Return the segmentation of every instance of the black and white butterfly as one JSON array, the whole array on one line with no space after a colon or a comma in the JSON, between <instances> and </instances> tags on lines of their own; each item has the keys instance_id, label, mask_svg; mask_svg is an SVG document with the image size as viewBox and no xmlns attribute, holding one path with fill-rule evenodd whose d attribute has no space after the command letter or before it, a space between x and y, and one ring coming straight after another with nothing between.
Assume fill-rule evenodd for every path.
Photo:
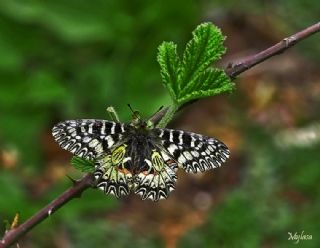
<instances>
[{"instance_id":1,"label":"black and white butterfly","mask_svg":"<svg viewBox=\"0 0 320 248\"><path fill-rule=\"evenodd\" d=\"M175 183L177 178L176 173L178 167L192 173L202 172L219 167L226 161L230 153L226 145L217 139L189 132L179 130L154 128L147 122L134 115L132 122L128 124L96 119L90 119L70 120L59 123L53 127L52 132L54 138L62 148L81 158L95 161L95 169L94 173L97 187L102 190L107 194L112 194L118 197L127 195L131 192L138 194L143 199L150 199L154 201L161 199L167 198L169 193L175 188Z\"/></svg>"}]
</instances>

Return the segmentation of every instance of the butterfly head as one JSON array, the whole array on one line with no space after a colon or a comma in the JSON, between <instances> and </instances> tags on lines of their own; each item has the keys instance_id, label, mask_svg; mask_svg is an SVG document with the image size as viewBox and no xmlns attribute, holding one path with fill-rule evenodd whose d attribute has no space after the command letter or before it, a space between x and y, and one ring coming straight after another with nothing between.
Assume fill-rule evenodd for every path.
<instances>
[{"instance_id":1,"label":"butterfly head","mask_svg":"<svg viewBox=\"0 0 320 248\"><path fill-rule=\"evenodd\" d=\"M152 129L154 127L153 123L150 121L146 121L143 119L142 118L139 111L133 110L130 104L128 104L129 107L132 112L132 118L131 125L138 129L147 129L145 130Z\"/></svg>"}]
</instances>

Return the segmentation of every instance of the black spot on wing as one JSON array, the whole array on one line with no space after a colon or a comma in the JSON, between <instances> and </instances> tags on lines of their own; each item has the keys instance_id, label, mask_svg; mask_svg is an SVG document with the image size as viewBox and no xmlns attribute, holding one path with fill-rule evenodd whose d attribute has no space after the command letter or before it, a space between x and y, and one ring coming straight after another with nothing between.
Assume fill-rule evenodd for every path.
<instances>
[{"instance_id":1,"label":"black spot on wing","mask_svg":"<svg viewBox=\"0 0 320 248\"><path fill-rule=\"evenodd\" d=\"M169 132L167 132L163 130L163 132L162 139L168 141L169 141L170 136Z\"/></svg>"},{"instance_id":2,"label":"black spot on wing","mask_svg":"<svg viewBox=\"0 0 320 248\"><path fill-rule=\"evenodd\" d=\"M101 121L97 121L93 123L92 128L92 132L93 134L97 134L100 135L102 131L101 128L103 127L103 123Z\"/></svg>"},{"instance_id":3,"label":"black spot on wing","mask_svg":"<svg viewBox=\"0 0 320 248\"><path fill-rule=\"evenodd\" d=\"M113 128L114 123L110 122L106 122L108 123L105 123L105 132L106 134L110 134L111 132L112 126Z\"/></svg>"},{"instance_id":4,"label":"black spot on wing","mask_svg":"<svg viewBox=\"0 0 320 248\"><path fill-rule=\"evenodd\" d=\"M182 137L183 145L190 146L191 144L191 140L192 140L191 136L185 133L183 133Z\"/></svg>"},{"instance_id":5,"label":"black spot on wing","mask_svg":"<svg viewBox=\"0 0 320 248\"><path fill-rule=\"evenodd\" d=\"M180 131L175 131L177 130L173 131L172 130L173 142L173 143L177 144L180 143L179 134L180 136Z\"/></svg>"},{"instance_id":6,"label":"black spot on wing","mask_svg":"<svg viewBox=\"0 0 320 248\"><path fill-rule=\"evenodd\" d=\"M115 133L121 133L122 132L121 128L121 124L117 123L115 125Z\"/></svg>"},{"instance_id":7,"label":"black spot on wing","mask_svg":"<svg viewBox=\"0 0 320 248\"><path fill-rule=\"evenodd\" d=\"M79 134L81 133L81 127L80 126L76 126L75 129L76 129L76 133Z\"/></svg>"}]
</instances>

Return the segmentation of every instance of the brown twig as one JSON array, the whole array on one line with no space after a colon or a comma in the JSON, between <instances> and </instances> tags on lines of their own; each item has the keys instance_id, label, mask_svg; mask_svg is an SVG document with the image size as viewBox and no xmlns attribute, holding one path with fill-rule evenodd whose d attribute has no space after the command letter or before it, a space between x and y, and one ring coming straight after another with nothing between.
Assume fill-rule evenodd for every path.
<instances>
[{"instance_id":1,"label":"brown twig","mask_svg":"<svg viewBox=\"0 0 320 248\"><path fill-rule=\"evenodd\" d=\"M265 50L262 51L256 54L243 59L236 63L229 63L229 64L225 71L228 76L233 79L240 74L256 65L273 56L280 54L300 41L320 31L320 22L319 22L289 37L285 38L281 41Z\"/></svg>"},{"instance_id":2,"label":"brown twig","mask_svg":"<svg viewBox=\"0 0 320 248\"><path fill-rule=\"evenodd\" d=\"M33 228L33 227L41 222L69 201L80 196L83 191L93 186L94 182L94 179L92 175L88 174L80 180L75 182L74 185L63 193L56 199L22 224L15 228L7 231L2 240L0 240L0 248L5 248L15 243L22 236ZM256 65L273 56L281 53L298 42L320 31L320 23L317 23L283 40L271 47L259 53L244 59L237 63L230 63L228 67L225 71L228 76L233 79L238 75ZM158 122L160 117L163 117L168 108L164 108L151 118L151 121Z\"/></svg>"},{"instance_id":3,"label":"brown twig","mask_svg":"<svg viewBox=\"0 0 320 248\"><path fill-rule=\"evenodd\" d=\"M94 178L92 174L88 174L80 180L74 182L74 185L63 193L57 198L25 222L17 227L9 230L6 232L3 238L0 242L0 248L4 248L9 246L17 242L17 240L27 232L31 230L34 226L38 224L50 216L57 210L72 199L80 197L82 192L87 189L93 186Z\"/></svg>"},{"instance_id":4,"label":"brown twig","mask_svg":"<svg viewBox=\"0 0 320 248\"><path fill-rule=\"evenodd\" d=\"M150 117L149 121L150 121L155 125L153 126L157 126L157 125L162 119L166 114L168 112L169 108L170 107L164 107L166 108L162 108L158 111L152 116Z\"/></svg>"}]
</instances>

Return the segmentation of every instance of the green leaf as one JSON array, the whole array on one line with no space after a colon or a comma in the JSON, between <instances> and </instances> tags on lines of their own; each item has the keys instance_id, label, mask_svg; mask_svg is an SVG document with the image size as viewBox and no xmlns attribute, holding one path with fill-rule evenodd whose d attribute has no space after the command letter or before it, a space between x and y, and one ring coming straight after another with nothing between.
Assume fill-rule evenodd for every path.
<instances>
[{"instance_id":1,"label":"green leaf","mask_svg":"<svg viewBox=\"0 0 320 248\"><path fill-rule=\"evenodd\" d=\"M214 95L233 90L233 84L223 70L216 68L211 68L210 65L220 59L226 50L223 45L223 42L225 38L221 33L220 29L210 23L203 23L196 28L192 33L193 37L187 44L181 60L177 54L177 46L172 42L163 42L159 47L158 58L162 79L165 86L169 91L173 101L177 105L181 105L189 101Z\"/></svg>"},{"instance_id":2,"label":"green leaf","mask_svg":"<svg viewBox=\"0 0 320 248\"><path fill-rule=\"evenodd\" d=\"M77 169L83 172L91 173L94 172L94 161L92 160L86 160L76 156L73 156L71 160L71 164Z\"/></svg>"},{"instance_id":3,"label":"green leaf","mask_svg":"<svg viewBox=\"0 0 320 248\"><path fill-rule=\"evenodd\" d=\"M160 71L164 85L166 86L169 91L172 97L175 98L178 93L180 89L179 88L178 80L180 63L179 58L176 51L177 45L172 42L164 42L159 46L158 50L158 54L157 59L160 66Z\"/></svg>"},{"instance_id":4,"label":"green leaf","mask_svg":"<svg viewBox=\"0 0 320 248\"><path fill-rule=\"evenodd\" d=\"M193 83L188 84L182 92L181 96L178 100L179 104L182 104L189 101L201 98L206 97L217 95L225 92L232 91L234 83L228 82L230 81L229 77L225 74L223 70L208 68L205 72L199 75L199 77L194 80Z\"/></svg>"},{"instance_id":5,"label":"green leaf","mask_svg":"<svg viewBox=\"0 0 320 248\"><path fill-rule=\"evenodd\" d=\"M223 45L224 37L221 33L221 30L209 23L203 23L196 28L193 32L193 38L187 43L186 48L183 55L181 77L181 85L183 89L189 82L193 81L197 77L211 65L214 62L221 58L221 55L225 53L225 49Z\"/></svg>"}]
</instances>

